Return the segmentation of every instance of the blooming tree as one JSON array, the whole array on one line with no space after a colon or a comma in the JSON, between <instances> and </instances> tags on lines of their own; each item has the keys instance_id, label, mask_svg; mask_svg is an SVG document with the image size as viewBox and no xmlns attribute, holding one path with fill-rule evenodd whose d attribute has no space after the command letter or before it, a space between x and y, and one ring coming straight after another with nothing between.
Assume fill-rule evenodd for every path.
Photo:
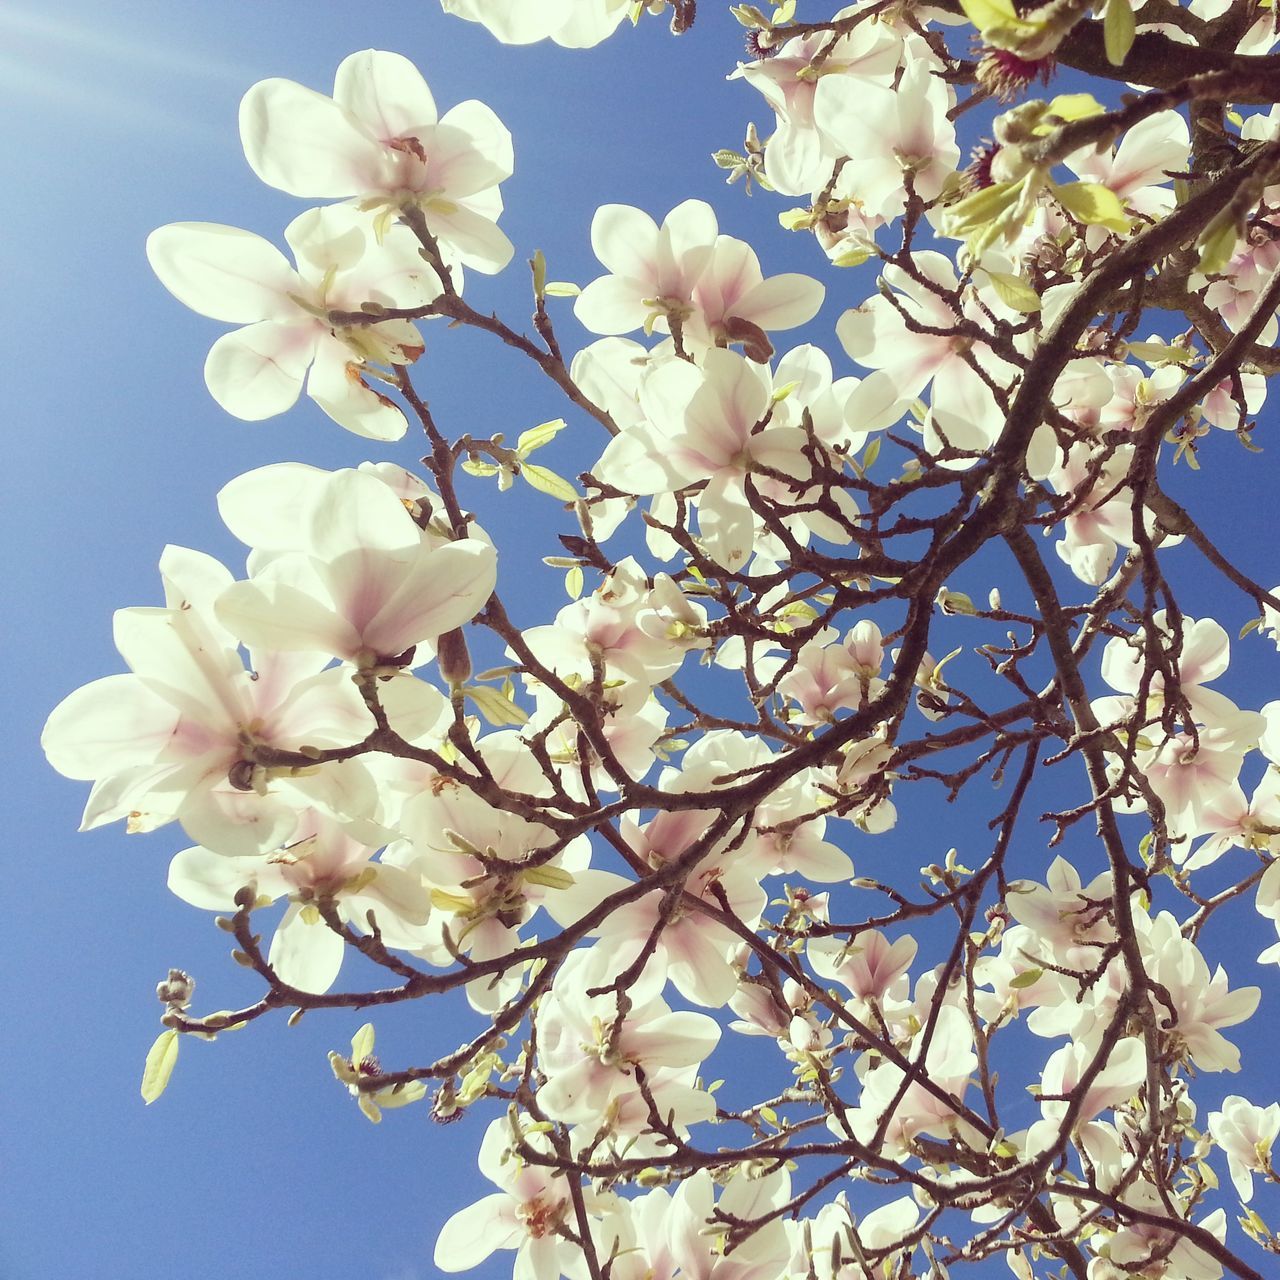
<instances>
[{"instance_id":1,"label":"blooming tree","mask_svg":"<svg viewBox=\"0 0 1280 1280\"><path fill-rule=\"evenodd\" d=\"M735 71L773 121L715 157L731 181L789 198L781 224L813 239L814 275L778 272L695 199L667 211L604 203L590 225L601 274L581 287L556 281L531 247L532 332L466 300L463 273L508 270L516 250L499 224L514 142L495 112L473 100L442 111L407 56L368 49L342 61L330 95L280 78L250 87L239 114L245 157L263 182L308 203L283 233L293 261L257 232L192 221L160 227L147 242L150 265L177 301L230 326L204 365L209 393L236 418L288 412L303 390L337 425L385 446L411 433L421 472L379 458L331 473L298 461L248 471L217 495L224 523L249 548L243 578L201 551L169 547L160 561L164 605L121 609L114 638L128 669L71 692L48 718L43 747L58 771L93 783L83 824L183 828L168 885L226 929L262 995L240 1009L201 1013L193 979L177 968L159 985L163 1027L143 1070L147 1101L164 1091L184 1039L333 1007L374 1011L332 1068L368 1118L413 1104L441 1122L483 1116L477 1159L494 1192L440 1218L436 1267L462 1272L507 1249L520 1279L887 1280L1003 1264L1020 1280L1259 1277L1280 1243L1252 1198L1271 1182L1280 1102L1211 1090L1243 1064L1232 1030L1259 1011L1280 941L1253 960L1229 948L1242 914L1280 923L1280 701L1241 707L1223 691L1236 617L1259 664L1280 632L1280 596L1252 577L1195 508L1195 471L1251 440L1280 356L1280 60L1274 7L1249 0L867 2L836 11L735 7L749 50ZM437 420L428 403L438 357L456 326L476 328L556 385L564 413L509 440ZM663 16L677 35L695 22L695 0L443 0L502 41L587 47ZM547 562L563 571L568 603L533 627L513 622L502 552L462 498L515 486L561 519ZM378 1011L457 991L474 1011L470 1037L423 1062L373 1054ZM989 804L983 842L950 848L947 804ZM563 432L577 452L571 478L530 459ZM825 347L786 339L834 301ZM1214 592L1192 599L1178 584L1192 558L1213 574ZM595 340L567 353L556 330L570 310ZM933 812L932 849L901 835L918 812ZM878 290L861 297L850 267L878 267Z\"/></svg>"}]
</instances>

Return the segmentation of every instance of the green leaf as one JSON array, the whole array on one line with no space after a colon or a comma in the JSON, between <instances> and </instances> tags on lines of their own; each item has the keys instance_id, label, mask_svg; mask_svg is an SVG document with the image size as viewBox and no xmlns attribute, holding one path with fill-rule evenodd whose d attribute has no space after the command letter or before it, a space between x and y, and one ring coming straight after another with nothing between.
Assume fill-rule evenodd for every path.
<instances>
[{"instance_id":1,"label":"green leaf","mask_svg":"<svg viewBox=\"0 0 1280 1280\"><path fill-rule=\"evenodd\" d=\"M533 868L522 873L522 879L530 883L553 889L563 890L572 887L575 881L571 873L559 867L549 865Z\"/></svg>"},{"instance_id":2,"label":"green leaf","mask_svg":"<svg viewBox=\"0 0 1280 1280\"><path fill-rule=\"evenodd\" d=\"M1240 233L1234 216L1229 213L1215 218L1196 241L1201 251L1196 270L1206 275L1219 274L1227 266L1234 252Z\"/></svg>"},{"instance_id":3,"label":"green leaf","mask_svg":"<svg viewBox=\"0 0 1280 1280\"><path fill-rule=\"evenodd\" d=\"M179 1032L169 1028L157 1037L146 1057L141 1085L141 1095L145 1104L149 1105L160 1097L165 1090L177 1061Z\"/></svg>"},{"instance_id":4,"label":"green leaf","mask_svg":"<svg viewBox=\"0 0 1280 1280\"><path fill-rule=\"evenodd\" d=\"M1136 33L1136 22L1129 0L1107 0L1104 18L1104 43L1108 61L1114 66L1120 66L1125 60L1133 44Z\"/></svg>"},{"instance_id":5,"label":"green leaf","mask_svg":"<svg viewBox=\"0 0 1280 1280\"><path fill-rule=\"evenodd\" d=\"M1195 358L1195 353L1184 347L1170 346L1160 342L1139 341L1125 343L1126 351L1138 359L1150 364L1173 363L1184 365L1190 364Z\"/></svg>"},{"instance_id":6,"label":"green leaf","mask_svg":"<svg viewBox=\"0 0 1280 1280\"><path fill-rule=\"evenodd\" d=\"M1090 225L1100 225L1122 234L1130 229L1130 221L1118 196L1110 188L1097 183L1073 182L1064 184L1053 184L1054 195L1066 211L1080 221Z\"/></svg>"},{"instance_id":7,"label":"green leaf","mask_svg":"<svg viewBox=\"0 0 1280 1280\"><path fill-rule=\"evenodd\" d=\"M546 259L542 251L538 248L535 252L531 261L531 266L533 281L533 288L535 297L540 300L544 297L546 286Z\"/></svg>"},{"instance_id":8,"label":"green leaf","mask_svg":"<svg viewBox=\"0 0 1280 1280\"><path fill-rule=\"evenodd\" d=\"M975 232L989 227L1016 205L1022 190L1023 181L998 183L972 193L944 211L942 221L944 234L966 238Z\"/></svg>"},{"instance_id":9,"label":"green leaf","mask_svg":"<svg viewBox=\"0 0 1280 1280\"><path fill-rule=\"evenodd\" d=\"M1024 972L1011 979L1009 986L1013 989L1023 989L1033 986L1043 975L1043 970L1036 968Z\"/></svg>"},{"instance_id":10,"label":"green leaf","mask_svg":"<svg viewBox=\"0 0 1280 1280\"><path fill-rule=\"evenodd\" d=\"M528 715L499 690L482 686L471 686L464 690L466 697L471 700L487 722L493 726L522 725L528 721Z\"/></svg>"},{"instance_id":11,"label":"green leaf","mask_svg":"<svg viewBox=\"0 0 1280 1280\"><path fill-rule=\"evenodd\" d=\"M532 487L564 502L569 503L577 501L580 496L571 484L566 480L547 468L526 463L521 466L521 474Z\"/></svg>"},{"instance_id":12,"label":"green leaf","mask_svg":"<svg viewBox=\"0 0 1280 1280\"><path fill-rule=\"evenodd\" d=\"M517 450L521 458L550 442L567 424L564 419L558 418L544 422L521 433L517 441Z\"/></svg>"},{"instance_id":13,"label":"green leaf","mask_svg":"<svg viewBox=\"0 0 1280 1280\"><path fill-rule=\"evenodd\" d=\"M1027 314L1041 310L1041 300L1035 290L1022 278L1011 274L992 272L988 272L988 277L997 295L1004 304L1017 311Z\"/></svg>"},{"instance_id":14,"label":"green leaf","mask_svg":"<svg viewBox=\"0 0 1280 1280\"><path fill-rule=\"evenodd\" d=\"M500 469L497 465L469 457L461 462L461 469L468 474L481 478L485 478L497 475Z\"/></svg>"},{"instance_id":15,"label":"green leaf","mask_svg":"<svg viewBox=\"0 0 1280 1280\"><path fill-rule=\"evenodd\" d=\"M545 296L554 297L574 297L581 293L581 287L572 282L560 281L553 281L546 284L544 291Z\"/></svg>"},{"instance_id":16,"label":"green leaf","mask_svg":"<svg viewBox=\"0 0 1280 1280\"><path fill-rule=\"evenodd\" d=\"M566 593L571 600L576 600L581 596L584 586L584 578L583 571L580 565L575 565L566 572L564 585Z\"/></svg>"}]
</instances>

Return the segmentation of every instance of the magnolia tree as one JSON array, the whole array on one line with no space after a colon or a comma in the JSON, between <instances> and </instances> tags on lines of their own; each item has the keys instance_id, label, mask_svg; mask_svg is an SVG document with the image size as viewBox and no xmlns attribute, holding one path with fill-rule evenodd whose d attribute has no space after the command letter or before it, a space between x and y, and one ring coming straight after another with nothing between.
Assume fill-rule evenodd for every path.
<instances>
[{"instance_id":1,"label":"magnolia tree","mask_svg":"<svg viewBox=\"0 0 1280 1280\"><path fill-rule=\"evenodd\" d=\"M1250 1200L1273 1166L1280 1102L1222 1092L1214 1076L1242 1066L1229 1031L1260 1007L1255 958L1230 944L1254 909L1280 927L1280 701L1242 708L1216 688L1240 617L1259 665L1280 629L1280 599L1205 531L1193 503L1198 455L1248 448L1269 375L1280 369L1280 65L1274 7L1253 1L891 0L802 14L739 5L749 53L736 69L773 119L715 162L780 206L783 227L812 237L815 275L773 274L696 199L668 211L603 204L590 225L601 274L582 287L553 282L531 246L533 325L473 307L463 278L508 269L517 251L499 225L513 139L491 108L470 100L442 112L407 56L368 49L343 60L330 93L278 78L250 87L239 114L244 153L258 178L302 202L283 240L209 222L164 225L147 242L150 265L178 302L230 326L204 364L209 393L233 417L265 420L307 396L376 455L356 470L283 463L241 474L217 495L224 523L249 549L243 577L199 551L170 547L160 562L165 604L117 612L114 637L128 669L72 692L49 717L43 746L58 771L93 783L84 826L181 827L169 888L217 917L262 993L243 1008L204 1013L184 971L159 984L163 1029L145 1063L143 1097L163 1091L183 1042L272 1018L418 1002L439 1041L433 1061L374 1056L374 1021L330 1063L368 1118L412 1103L441 1123L478 1112L487 1197L441 1214L435 1265L453 1273L512 1249L516 1277L867 1280L1008 1268L1019 1280L1260 1277L1280 1243ZM426 327L440 356L454 326L477 328L559 388L564 417L485 439L433 417ZM460 497L460 471L555 509L568 603L531 628L512 622L503 553ZM696 20L693 0L444 0L502 41L586 47L660 18L678 35ZM990 818L982 844L949 850L947 803L961 794ZM578 454L571 479L530 459L568 424ZM826 293L840 306L826 348L784 340L817 314ZM465 1041L433 1012L443 992L464 992L475 1019ZM933 848L894 835L903 806L932 814ZM596 340L566 351L555 327L568 308ZM377 456L406 435L420 473ZM1200 561L1201 600L1165 576ZM879 268L872 297L849 283L861 263ZM1047 771L1055 789L1050 813L1031 800ZM857 876L862 858L896 873Z\"/></svg>"}]
</instances>

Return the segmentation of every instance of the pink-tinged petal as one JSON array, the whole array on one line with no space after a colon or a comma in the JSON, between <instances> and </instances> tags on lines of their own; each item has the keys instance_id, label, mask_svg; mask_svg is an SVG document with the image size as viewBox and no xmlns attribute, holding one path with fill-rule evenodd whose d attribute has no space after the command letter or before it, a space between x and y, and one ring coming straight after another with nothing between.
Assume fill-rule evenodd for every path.
<instances>
[{"instance_id":1,"label":"pink-tinged petal","mask_svg":"<svg viewBox=\"0 0 1280 1280\"><path fill-rule=\"evenodd\" d=\"M571 0L539 0L539 4L530 4L528 0L441 0L444 11L474 22L482 23L500 43L518 45L532 43L546 38L562 24L570 11Z\"/></svg>"},{"instance_id":2,"label":"pink-tinged petal","mask_svg":"<svg viewBox=\"0 0 1280 1280\"><path fill-rule=\"evenodd\" d=\"M810 277L796 273L787 273L768 278L745 294L734 309L737 314L767 330L789 329L807 323L816 315L825 297L825 287Z\"/></svg>"},{"instance_id":3,"label":"pink-tinged petal","mask_svg":"<svg viewBox=\"0 0 1280 1280\"><path fill-rule=\"evenodd\" d=\"M318 491L309 517L313 554L322 561L330 561L356 550L403 555L402 560L416 554L422 544L420 531L402 503L386 485L369 473L348 469L332 473Z\"/></svg>"},{"instance_id":4,"label":"pink-tinged petal","mask_svg":"<svg viewBox=\"0 0 1280 1280\"><path fill-rule=\"evenodd\" d=\"M379 927L390 946L407 948L422 944L417 932L428 920L431 908L430 895L420 876L391 865L375 864L376 878L366 891L349 898L352 917L365 923L367 910L373 911Z\"/></svg>"},{"instance_id":5,"label":"pink-tinged petal","mask_svg":"<svg viewBox=\"0 0 1280 1280\"><path fill-rule=\"evenodd\" d=\"M780 195L803 196L818 190L831 176L834 160L824 152L821 137L817 130L780 117L777 129L765 150L765 175Z\"/></svg>"},{"instance_id":6,"label":"pink-tinged petal","mask_svg":"<svg viewBox=\"0 0 1280 1280\"><path fill-rule=\"evenodd\" d=\"M344 108L378 140L385 142L414 134L416 129L433 126L438 118L435 101L419 70L410 60L397 53L370 49L348 55L339 66L336 74L333 98L338 105Z\"/></svg>"},{"instance_id":7,"label":"pink-tinged petal","mask_svg":"<svg viewBox=\"0 0 1280 1280\"><path fill-rule=\"evenodd\" d=\"M241 102L239 117L241 138L247 160L258 177L268 185L302 198L337 199L382 189L395 172L382 146L332 99L289 80L269 79L252 86Z\"/></svg>"},{"instance_id":8,"label":"pink-tinged petal","mask_svg":"<svg viewBox=\"0 0 1280 1280\"><path fill-rule=\"evenodd\" d=\"M342 341L323 334L316 344L315 358L307 380L307 394L331 419L347 430L362 437L383 441L398 441L405 434L407 423L403 413L389 398L374 390L362 377L360 364Z\"/></svg>"},{"instance_id":9,"label":"pink-tinged petal","mask_svg":"<svg viewBox=\"0 0 1280 1280\"><path fill-rule=\"evenodd\" d=\"M380 699L391 726L406 741L422 745L443 735L452 721L449 703L439 691L422 680L406 672L379 684Z\"/></svg>"},{"instance_id":10,"label":"pink-tinged petal","mask_svg":"<svg viewBox=\"0 0 1280 1280\"><path fill-rule=\"evenodd\" d=\"M345 942L322 921L310 924L303 915L303 904L291 903L273 938L267 960L282 981L300 990L318 994L326 992L337 978L345 950Z\"/></svg>"},{"instance_id":11,"label":"pink-tinged petal","mask_svg":"<svg viewBox=\"0 0 1280 1280\"><path fill-rule=\"evenodd\" d=\"M318 746L346 745L358 741L368 734L372 727L371 715L345 669L334 667L318 672L298 671L296 682L272 691L273 697L259 696L257 706L261 739L281 744L305 743ZM277 665L298 667L298 654L270 654ZM311 653L303 659L310 665L326 660ZM253 685L255 693L263 688L265 676Z\"/></svg>"},{"instance_id":12,"label":"pink-tinged petal","mask_svg":"<svg viewBox=\"0 0 1280 1280\"><path fill-rule=\"evenodd\" d=\"M1189 684L1207 683L1223 674L1229 665L1230 643L1228 635L1219 623L1209 617L1192 622L1185 633L1179 663L1182 680Z\"/></svg>"},{"instance_id":13,"label":"pink-tinged petal","mask_svg":"<svg viewBox=\"0 0 1280 1280\"><path fill-rule=\"evenodd\" d=\"M302 546L302 513L309 511L323 483L331 473L303 463L279 463L258 468L232 479L218 492L217 501L220 517L233 534L248 546L273 550L294 550Z\"/></svg>"},{"instance_id":14,"label":"pink-tinged petal","mask_svg":"<svg viewBox=\"0 0 1280 1280\"><path fill-rule=\"evenodd\" d=\"M709 203L691 198L676 206L664 220L662 230L669 240L671 257L678 264L687 254L694 253L710 255L719 233L715 212Z\"/></svg>"},{"instance_id":15,"label":"pink-tinged petal","mask_svg":"<svg viewBox=\"0 0 1280 1280\"><path fill-rule=\"evenodd\" d=\"M514 253L514 245L492 219L464 206L442 201L427 205L425 213L430 229L447 246L452 248L464 264L486 274L497 274L509 263Z\"/></svg>"},{"instance_id":16,"label":"pink-tinged petal","mask_svg":"<svg viewBox=\"0 0 1280 1280\"><path fill-rule=\"evenodd\" d=\"M658 229L657 224L647 213L627 205L607 204L597 209L591 225L591 245L597 259L614 275L642 280L656 277Z\"/></svg>"},{"instance_id":17,"label":"pink-tinged petal","mask_svg":"<svg viewBox=\"0 0 1280 1280\"><path fill-rule=\"evenodd\" d=\"M393 594L364 629L364 642L378 653L392 655L457 628L472 619L486 603L496 584L496 553L493 547L473 539L450 543L420 557Z\"/></svg>"},{"instance_id":18,"label":"pink-tinged petal","mask_svg":"<svg viewBox=\"0 0 1280 1280\"><path fill-rule=\"evenodd\" d=\"M451 108L441 120L432 136L429 148L428 182L432 188L442 188L448 199L463 199L495 186L511 176L514 170L514 153L511 134L491 108L478 100L467 100Z\"/></svg>"},{"instance_id":19,"label":"pink-tinged petal","mask_svg":"<svg viewBox=\"0 0 1280 1280\"><path fill-rule=\"evenodd\" d=\"M713 1052L720 1039L720 1029L714 1020L705 1015L687 1011L677 1011L650 1020L642 1026L624 1028L623 1041L627 1051L641 1059L646 1070L656 1067L680 1068L701 1063Z\"/></svg>"},{"instance_id":20,"label":"pink-tinged petal","mask_svg":"<svg viewBox=\"0 0 1280 1280\"><path fill-rule=\"evenodd\" d=\"M688 999L708 1007L719 1007L727 1003L739 986L739 974L728 958L733 938L717 926L708 926L687 918L663 932L663 948L666 952L668 971L672 982Z\"/></svg>"},{"instance_id":21,"label":"pink-tinged petal","mask_svg":"<svg viewBox=\"0 0 1280 1280\"><path fill-rule=\"evenodd\" d=\"M120 674L102 678L75 690L52 711L44 728L40 741L51 766L66 777L89 780L138 766L151 764L173 734L178 718L178 710L133 674Z\"/></svg>"},{"instance_id":22,"label":"pink-tinged petal","mask_svg":"<svg viewBox=\"0 0 1280 1280\"><path fill-rule=\"evenodd\" d=\"M222 911L235 909L235 895L243 887L251 885L259 892L259 873L270 869L265 859L222 855L198 846L180 851L171 861L167 881L170 891L183 900L201 909Z\"/></svg>"},{"instance_id":23,"label":"pink-tinged petal","mask_svg":"<svg viewBox=\"0 0 1280 1280\"><path fill-rule=\"evenodd\" d=\"M624 492L640 496L672 492L704 477L705 473L697 468L684 465L684 460L671 453L671 441L646 424L630 429L613 438L591 474Z\"/></svg>"},{"instance_id":24,"label":"pink-tinged petal","mask_svg":"<svg viewBox=\"0 0 1280 1280\"><path fill-rule=\"evenodd\" d=\"M571 6L567 19L553 30L552 37L557 44L569 48L589 48L599 44L614 32L626 16L629 6L616 0L604 4L594 3L586 5L578 4Z\"/></svg>"},{"instance_id":25,"label":"pink-tinged petal","mask_svg":"<svg viewBox=\"0 0 1280 1280\"><path fill-rule=\"evenodd\" d=\"M234 416L249 421L263 420L287 411L297 400L306 371L313 358L319 331L311 320L300 324L283 324L273 321L263 321L222 336L212 347L205 362L204 375L208 390L221 407Z\"/></svg>"},{"instance_id":26,"label":"pink-tinged petal","mask_svg":"<svg viewBox=\"0 0 1280 1280\"><path fill-rule=\"evenodd\" d=\"M216 612L221 623L246 645L272 649L314 651L341 657L353 657L361 648L360 637L350 623L289 583L278 579L260 578L235 584L218 601Z\"/></svg>"},{"instance_id":27,"label":"pink-tinged petal","mask_svg":"<svg viewBox=\"0 0 1280 1280\"><path fill-rule=\"evenodd\" d=\"M754 515L746 499L741 475L726 471L713 476L698 500L699 533L708 554L715 563L731 571L740 568L750 556L754 537Z\"/></svg>"},{"instance_id":28,"label":"pink-tinged petal","mask_svg":"<svg viewBox=\"0 0 1280 1280\"><path fill-rule=\"evenodd\" d=\"M202 623L191 611L153 608L118 609L113 619L113 637L117 648L131 668L153 689L193 721L192 730L199 729L198 736L216 738L224 735L233 740L241 722L247 719L249 678L233 645ZM206 748L206 744L195 740L173 743L192 754ZM186 726L179 725L175 731L181 738Z\"/></svg>"},{"instance_id":29,"label":"pink-tinged petal","mask_svg":"<svg viewBox=\"0 0 1280 1280\"><path fill-rule=\"evenodd\" d=\"M168 224L152 232L145 245L149 263L162 284L180 302L200 314L224 322L240 324L298 317L301 308L288 296L302 288L297 274L277 248L261 237L238 228L209 223L189 222Z\"/></svg>"},{"instance_id":30,"label":"pink-tinged petal","mask_svg":"<svg viewBox=\"0 0 1280 1280\"><path fill-rule=\"evenodd\" d=\"M456 1213L444 1224L436 1243L433 1259L436 1268L449 1273L468 1270L480 1264L496 1250L517 1248L525 1234L515 1216L516 1203L509 1195L494 1193Z\"/></svg>"}]
</instances>

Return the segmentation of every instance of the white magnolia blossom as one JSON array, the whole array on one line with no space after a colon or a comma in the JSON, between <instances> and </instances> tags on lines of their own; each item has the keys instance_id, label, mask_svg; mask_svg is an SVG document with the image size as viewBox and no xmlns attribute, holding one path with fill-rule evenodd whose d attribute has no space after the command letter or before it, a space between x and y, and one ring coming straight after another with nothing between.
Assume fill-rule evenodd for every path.
<instances>
[{"instance_id":1,"label":"white magnolia blossom","mask_svg":"<svg viewBox=\"0 0 1280 1280\"><path fill-rule=\"evenodd\" d=\"M186 903L221 914L237 960L264 989L238 1009L202 1015L175 969L159 987L164 1030L144 1069L143 1097L154 1100L180 1037L208 1038L285 1010L455 999L463 1025L426 1017L385 1068L370 1025L330 1064L368 1118L429 1097L434 1119L487 1115L479 1172L496 1187L469 1207L448 1206L434 1264L464 1271L508 1250L515 1280L945 1280L967 1261L1035 1280L1215 1280L1246 1265L1242 1232L1278 1250L1260 1206L1278 1175L1280 1105L1213 1090L1237 1072L1244 1091L1270 989L1221 949L1241 925L1277 932L1256 960L1280 965L1280 704L1244 675L1246 645L1268 661L1280 614L1226 542L1258 502L1224 499L1227 452L1265 445L1280 256L1279 107L1264 113L1269 26L1230 0L1159 11L965 0L950 11L860 3L829 16L736 6L751 58L730 78L747 81L775 117L715 161L803 204L780 215L851 270L874 257L879 283L849 283L835 325L820 318L826 285L800 272L768 275L747 242L725 234L702 199L678 202L661 222L629 204L596 210L589 239L605 273L581 288L547 280L547 261L532 245L534 316L529 333L462 298L463 268L500 272L515 253L497 223L513 168L511 135L476 100L441 114L419 70L376 49L338 66L332 97L272 78L250 88L239 124L253 172L271 187L312 202L283 233L294 261L252 232L200 221L156 230L146 251L165 289L204 317L239 327L215 341L204 371L216 401L236 417L258 420L309 397L343 428L398 441L419 424L422 477L396 460L332 470L278 461L227 481L218 508L249 552L242 577L196 550L168 547L160 564L165 602L116 614L115 643L128 669L69 693L50 715L41 742L55 769L93 783L83 826L184 827L168 887ZM694 21L693 0L442 0L502 42L584 48L664 13L680 29ZM502 356L530 358L565 418L487 425L497 364L470 382L475 407L450 423L451 355L417 365L432 316L501 340ZM545 580L532 557L553 526L539 518L490 524L526 539L503 558L467 504L495 476L555 522ZM668 145L690 118L680 85L661 68L632 146ZM1039 94L1062 66L1096 61L1115 82L1141 73L1155 88L1100 98L1073 85ZM972 104L995 140L961 173ZM1195 556L1234 604L1198 601ZM813 326L779 355L772 334Z\"/></svg>"},{"instance_id":2,"label":"white magnolia blossom","mask_svg":"<svg viewBox=\"0 0 1280 1280\"><path fill-rule=\"evenodd\" d=\"M336 324L329 318L333 312L358 312L365 303L389 307L413 307L430 303L440 292L440 280L419 255L417 243L405 227L391 227L377 243L369 219L346 207L333 206L306 212L295 219L283 233L299 265L295 271L272 244L245 230L205 223L175 223L154 231L147 241L148 260L166 288L189 307L211 318L246 326L216 341L205 364L205 379L211 394L225 410L243 419L258 420L284 413L294 404L305 382L308 395L335 421L356 434L384 441L400 438L407 427L402 412L369 382L377 369L412 364L423 352L423 342L415 326L407 320L385 320L372 324Z\"/></svg>"},{"instance_id":3,"label":"white magnolia blossom","mask_svg":"<svg viewBox=\"0 0 1280 1280\"><path fill-rule=\"evenodd\" d=\"M337 70L332 98L282 78L259 82L245 95L240 108L240 134L250 167L265 183L293 195L313 199L355 198L361 208L386 210L391 216L406 210L418 211L440 244L467 265L488 274L503 269L514 249L495 221L503 208L498 185L512 174L514 163L510 134L488 107L477 101L464 102L439 117L434 99L418 70L403 55L367 49L344 59Z\"/></svg>"}]
</instances>

